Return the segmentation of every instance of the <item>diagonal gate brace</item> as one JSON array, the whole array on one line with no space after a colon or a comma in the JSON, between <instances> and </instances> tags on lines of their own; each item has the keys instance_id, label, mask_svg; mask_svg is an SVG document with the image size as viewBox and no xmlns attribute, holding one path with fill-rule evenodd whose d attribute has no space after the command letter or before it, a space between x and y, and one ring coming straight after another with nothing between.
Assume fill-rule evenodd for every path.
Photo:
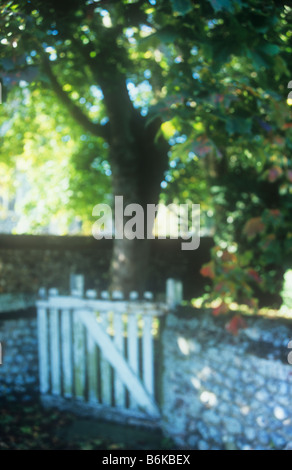
<instances>
[{"instance_id":1,"label":"diagonal gate brace","mask_svg":"<svg viewBox=\"0 0 292 470\"><path fill-rule=\"evenodd\" d=\"M159 418L160 414L159 410L155 402L145 388L137 375L132 370L126 360L118 350L113 342L108 335L98 323L93 313L85 310L78 310L78 314L81 321L87 329L88 332L100 348L105 358L115 370L123 383L129 390L138 404L149 414L155 418Z\"/></svg>"}]
</instances>

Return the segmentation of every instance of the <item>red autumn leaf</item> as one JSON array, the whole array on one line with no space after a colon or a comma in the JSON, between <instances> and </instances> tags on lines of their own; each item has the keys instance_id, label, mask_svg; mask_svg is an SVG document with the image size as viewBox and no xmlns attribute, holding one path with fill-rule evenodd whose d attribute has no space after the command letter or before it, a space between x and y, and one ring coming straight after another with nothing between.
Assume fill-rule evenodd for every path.
<instances>
[{"instance_id":1,"label":"red autumn leaf","mask_svg":"<svg viewBox=\"0 0 292 470\"><path fill-rule=\"evenodd\" d=\"M243 303L249 307L253 309L257 307L257 301L254 299L252 299L248 298L244 300Z\"/></svg>"},{"instance_id":2,"label":"red autumn leaf","mask_svg":"<svg viewBox=\"0 0 292 470\"><path fill-rule=\"evenodd\" d=\"M268 212L270 212L270 215L276 218L281 216L281 213L279 209L272 209Z\"/></svg>"},{"instance_id":3,"label":"red autumn leaf","mask_svg":"<svg viewBox=\"0 0 292 470\"><path fill-rule=\"evenodd\" d=\"M243 233L247 235L248 238L252 238L256 236L258 234L263 232L265 228L265 225L260 217L257 217L250 219L245 225L243 229Z\"/></svg>"},{"instance_id":4,"label":"red autumn leaf","mask_svg":"<svg viewBox=\"0 0 292 470\"><path fill-rule=\"evenodd\" d=\"M247 328L247 324L243 318L239 315L235 315L225 327L227 331L228 331L235 336L237 336L240 329L242 329Z\"/></svg>"},{"instance_id":5,"label":"red autumn leaf","mask_svg":"<svg viewBox=\"0 0 292 470\"><path fill-rule=\"evenodd\" d=\"M222 267L224 273L226 273L230 272L235 268L235 264L226 264L228 265L224 265L223 268Z\"/></svg>"},{"instance_id":6,"label":"red autumn leaf","mask_svg":"<svg viewBox=\"0 0 292 470\"><path fill-rule=\"evenodd\" d=\"M217 307L215 309L214 307L212 312L214 316L218 316L222 314L226 314L229 310L229 309L228 305L224 302L223 302Z\"/></svg>"},{"instance_id":7,"label":"red autumn leaf","mask_svg":"<svg viewBox=\"0 0 292 470\"><path fill-rule=\"evenodd\" d=\"M268 177L269 182L273 183L274 182L282 175L283 171L279 166L274 166L269 170Z\"/></svg>"},{"instance_id":8,"label":"red autumn leaf","mask_svg":"<svg viewBox=\"0 0 292 470\"><path fill-rule=\"evenodd\" d=\"M215 291L218 292L222 290L224 286L224 284L225 283L221 282L220 283L215 285L214 288Z\"/></svg>"},{"instance_id":9,"label":"red autumn leaf","mask_svg":"<svg viewBox=\"0 0 292 470\"><path fill-rule=\"evenodd\" d=\"M215 278L214 267L213 263L211 261L210 263L202 267L200 271L201 275L205 277L209 277L209 278L213 279Z\"/></svg>"},{"instance_id":10,"label":"red autumn leaf","mask_svg":"<svg viewBox=\"0 0 292 470\"><path fill-rule=\"evenodd\" d=\"M262 246L264 250L268 249L268 248L272 242L272 241L276 239L276 238L275 234L271 234L266 237L265 241Z\"/></svg>"},{"instance_id":11,"label":"red autumn leaf","mask_svg":"<svg viewBox=\"0 0 292 470\"><path fill-rule=\"evenodd\" d=\"M227 261L236 262L236 257L233 253L229 253L226 249L223 253L222 257L221 258L223 262L229 262Z\"/></svg>"},{"instance_id":12,"label":"red autumn leaf","mask_svg":"<svg viewBox=\"0 0 292 470\"><path fill-rule=\"evenodd\" d=\"M260 284L262 281L261 277L259 275L254 269L250 269L248 272L248 273L252 278L254 280L258 283Z\"/></svg>"},{"instance_id":13,"label":"red autumn leaf","mask_svg":"<svg viewBox=\"0 0 292 470\"><path fill-rule=\"evenodd\" d=\"M287 173L287 177L288 181L292 183L292 170L288 170Z\"/></svg>"},{"instance_id":14,"label":"red autumn leaf","mask_svg":"<svg viewBox=\"0 0 292 470\"><path fill-rule=\"evenodd\" d=\"M200 157L204 157L212 150L212 146L210 142L207 138L203 136L198 138L196 143L194 146L196 155Z\"/></svg>"},{"instance_id":15,"label":"red autumn leaf","mask_svg":"<svg viewBox=\"0 0 292 470\"><path fill-rule=\"evenodd\" d=\"M212 102L216 104L221 103L224 101L224 95L222 94L214 94L210 99Z\"/></svg>"},{"instance_id":16,"label":"red autumn leaf","mask_svg":"<svg viewBox=\"0 0 292 470\"><path fill-rule=\"evenodd\" d=\"M279 146L283 146L285 143L285 139L280 136L276 136L274 139L274 142Z\"/></svg>"},{"instance_id":17,"label":"red autumn leaf","mask_svg":"<svg viewBox=\"0 0 292 470\"><path fill-rule=\"evenodd\" d=\"M292 128L292 123L287 123L283 125L283 129L287 129Z\"/></svg>"}]
</instances>

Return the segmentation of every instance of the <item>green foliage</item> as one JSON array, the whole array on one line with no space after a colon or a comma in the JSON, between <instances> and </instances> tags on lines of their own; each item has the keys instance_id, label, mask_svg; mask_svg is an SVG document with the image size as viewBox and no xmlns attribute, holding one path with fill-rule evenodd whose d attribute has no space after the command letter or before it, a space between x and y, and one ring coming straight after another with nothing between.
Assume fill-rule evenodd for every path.
<instances>
[{"instance_id":1,"label":"green foliage","mask_svg":"<svg viewBox=\"0 0 292 470\"><path fill-rule=\"evenodd\" d=\"M190 12L193 8L193 6L191 0L171 0L171 2L174 13L178 13L180 15L184 15Z\"/></svg>"},{"instance_id":2,"label":"green foliage","mask_svg":"<svg viewBox=\"0 0 292 470\"><path fill-rule=\"evenodd\" d=\"M153 5L146 0L113 2L71 2L66 12L61 2L19 1L6 2L0 9L0 61L4 84L8 89L21 80L27 82L22 90L12 91L4 107L2 122L12 122L2 133L1 159L10 169L18 158L29 163L34 186L49 162L61 170L57 173L52 170L45 183L41 177L31 207L45 199L44 193L53 192L53 186L60 189L49 204L53 215L61 206L67 214L77 214L89 224L91 210L99 198L109 198L111 164L108 134L115 119L129 140L133 137L126 126L127 110L120 101L123 94L117 85L116 76L125 87L136 110L150 126L159 118L162 124L156 137L162 136L170 143L169 168L166 174L161 197L166 201L194 202L202 204L205 225L210 227L212 219L216 243L211 264L204 273L213 279L212 297L220 300L222 313L233 300L256 305L254 299L259 289L269 292L280 291L283 271L291 264L291 195L292 169L291 158L292 142L291 113L287 101L287 85L292 76L291 64L292 36L290 29L292 13L291 7L275 1L212 0L192 2L188 0L162 0ZM43 126L39 119L47 112L51 117ZM109 113L109 103L113 99L115 112ZM56 95L67 109L56 104ZM65 146L61 138L71 135ZM56 139L57 145L52 148L51 141Z\"/></svg>"},{"instance_id":3,"label":"green foliage","mask_svg":"<svg viewBox=\"0 0 292 470\"><path fill-rule=\"evenodd\" d=\"M233 3L237 3L239 4L242 2L234 2L231 0L209 0L209 1L213 8L216 13L223 10L227 10L230 12L234 11L233 10Z\"/></svg>"},{"instance_id":4,"label":"green foliage","mask_svg":"<svg viewBox=\"0 0 292 470\"><path fill-rule=\"evenodd\" d=\"M53 98L52 93L36 89L30 92L23 90L21 95L17 89L10 98L15 105L11 108L8 103L4 106L5 112L1 120L8 127L2 138L0 155L4 174L9 174L13 170L14 178L9 177L11 194L24 186L28 188L16 209L22 215L15 230L19 233L31 232L40 233L51 224L58 224L60 233L66 233L70 224L78 217L84 224L83 233L90 233L89 218L87 214L91 214L93 204L105 199L110 192L110 179L106 172L106 160L98 161L105 153L104 142L90 134L80 133L80 129L72 119ZM86 180L86 189L83 188Z\"/></svg>"},{"instance_id":5,"label":"green foliage","mask_svg":"<svg viewBox=\"0 0 292 470\"><path fill-rule=\"evenodd\" d=\"M285 274L284 278L285 278L282 295L283 299L284 306L291 309L292 307L292 270L288 270Z\"/></svg>"},{"instance_id":6,"label":"green foliage","mask_svg":"<svg viewBox=\"0 0 292 470\"><path fill-rule=\"evenodd\" d=\"M292 265L292 225L291 220L292 188L289 176L290 161L284 158L280 160L283 166L273 166L261 173L257 173L252 167L245 170L238 166L225 176L224 186L215 187L215 202L220 215L218 222L218 228L215 239L218 245L214 250L211 264L203 267L202 274L213 279L214 289L211 296L212 300L221 299L221 309L233 301L253 307L257 307L256 297L259 291L266 293L268 305L271 301L270 297L273 293L275 300L275 306L279 306L280 299L276 299L281 290L284 272ZM271 161L275 162L275 156Z\"/></svg>"}]
</instances>

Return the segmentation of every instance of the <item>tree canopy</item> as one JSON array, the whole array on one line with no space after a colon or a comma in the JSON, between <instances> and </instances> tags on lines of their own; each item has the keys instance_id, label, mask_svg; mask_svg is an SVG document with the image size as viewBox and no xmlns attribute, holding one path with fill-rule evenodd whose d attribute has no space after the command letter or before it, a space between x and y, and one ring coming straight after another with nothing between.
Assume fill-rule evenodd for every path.
<instances>
[{"instance_id":1,"label":"tree canopy","mask_svg":"<svg viewBox=\"0 0 292 470\"><path fill-rule=\"evenodd\" d=\"M218 302L214 313L224 313L233 299L255 305L253 298L258 288L277 291L282 280L282 271L290 265L292 249L291 204L292 165L290 156L292 128L288 84L291 79L291 26L292 9L289 1L229 0L149 0L45 2L6 1L0 8L0 62L4 93L9 92L3 109L1 139L1 161L13 167L18 156L38 188L30 196L30 215L39 204L38 214L44 208L42 221L33 216L36 226L62 209L71 217L77 213L89 224L92 207L106 194L123 194L127 200L144 204L159 201L201 203L205 223L214 225L216 245L211 263L202 270L202 274L213 279L212 295ZM56 186L58 190L52 199L44 197Z\"/></svg>"}]
</instances>

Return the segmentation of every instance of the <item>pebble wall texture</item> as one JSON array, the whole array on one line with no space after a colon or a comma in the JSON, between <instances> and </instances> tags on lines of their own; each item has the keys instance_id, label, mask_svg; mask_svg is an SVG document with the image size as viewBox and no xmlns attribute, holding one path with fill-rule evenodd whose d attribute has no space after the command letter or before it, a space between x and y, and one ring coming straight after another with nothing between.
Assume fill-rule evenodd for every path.
<instances>
[{"instance_id":1,"label":"pebble wall texture","mask_svg":"<svg viewBox=\"0 0 292 470\"><path fill-rule=\"evenodd\" d=\"M180 309L175 313L167 315L162 334L162 355L159 359L162 365L161 388L161 406L162 416L161 425L165 435L172 438L179 447L186 449L214 450L219 449L238 450L251 449L292 449L292 366L288 362L288 344L292 338L292 326L290 322L266 320L259 318L247 318L248 328L233 336L224 329L226 318L215 318L208 312ZM3 363L0 367L0 397L9 400L28 400L38 396L38 345L35 309L27 311L0 315L0 342L4 342Z\"/></svg>"},{"instance_id":2,"label":"pebble wall texture","mask_svg":"<svg viewBox=\"0 0 292 470\"><path fill-rule=\"evenodd\" d=\"M287 359L289 351L287 347L292 337L292 325L257 318L248 320L248 328L244 330L235 338L225 331L221 319L216 319L209 314L200 314L189 319L173 315L168 316L163 336L163 362L164 366L163 387L163 428L166 434L174 439L180 447L204 450L215 449L257 449L283 449L291 447L292 437L292 368Z\"/></svg>"},{"instance_id":3,"label":"pebble wall texture","mask_svg":"<svg viewBox=\"0 0 292 470\"><path fill-rule=\"evenodd\" d=\"M110 281L110 264L113 246L113 240L96 240L92 237L68 236L61 237L53 236L5 235L0 235L0 309L3 302L2 295L13 294L31 294L36 295L40 287L51 288L57 287L63 293L69 290L70 274L85 274L85 289L91 289L104 290L108 289ZM207 237L201 239L200 247L193 251L181 251L181 240L150 240L149 279L145 289L158 294L165 293L165 285L168 278L180 279L184 286L184 296L186 300L203 294L206 279L200 275L201 266L210 260L210 250L214 240Z\"/></svg>"},{"instance_id":4,"label":"pebble wall texture","mask_svg":"<svg viewBox=\"0 0 292 470\"><path fill-rule=\"evenodd\" d=\"M9 401L22 400L26 401L36 396L39 392L38 375L38 354L37 323L35 313L33 312L21 312L16 315L10 314L9 318L0 315L0 340L3 346L3 351L2 364L0 367L0 399L5 397Z\"/></svg>"}]
</instances>

